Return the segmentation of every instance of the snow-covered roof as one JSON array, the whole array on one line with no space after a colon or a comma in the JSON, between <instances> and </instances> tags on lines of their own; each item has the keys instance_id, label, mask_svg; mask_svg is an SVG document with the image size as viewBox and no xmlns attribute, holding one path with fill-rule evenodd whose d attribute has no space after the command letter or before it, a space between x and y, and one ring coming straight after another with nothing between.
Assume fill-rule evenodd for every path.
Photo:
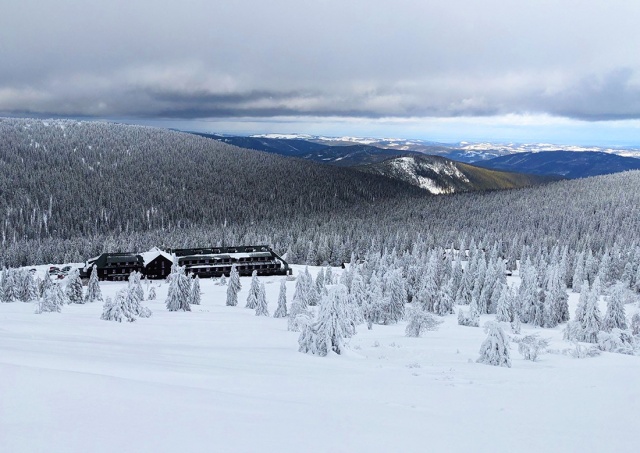
<instances>
[{"instance_id":1,"label":"snow-covered roof","mask_svg":"<svg viewBox=\"0 0 640 453\"><path fill-rule=\"evenodd\" d=\"M139 254L142 256L143 260L145 266L159 256L162 256L172 262L174 258L173 255L166 252L154 246L152 249L146 252Z\"/></svg>"},{"instance_id":2,"label":"snow-covered roof","mask_svg":"<svg viewBox=\"0 0 640 453\"><path fill-rule=\"evenodd\" d=\"M252 252L248 253L244 252L240 252L236 253L212 254L197 254L181 256L180 258L181 260L199 258L197 259L207 258L220 259L233 258L238 259L242 258L263 257L270 257L272 253L268 252Z\"/></svg>"}]
</instances>

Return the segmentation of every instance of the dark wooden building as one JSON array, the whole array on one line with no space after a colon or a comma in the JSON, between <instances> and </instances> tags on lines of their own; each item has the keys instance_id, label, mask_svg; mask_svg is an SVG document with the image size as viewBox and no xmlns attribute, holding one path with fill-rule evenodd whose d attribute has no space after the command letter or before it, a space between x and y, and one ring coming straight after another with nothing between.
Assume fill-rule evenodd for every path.
<instances>
[{"instance_id":1,"label":"dark wooden building","mask_svg":"<svg viewBox=\"0 0 640 453\"><path fill-rule=\"evenodd\" d=\"M152 279L164 279L170 274L173 261L172 255L157 248L153 248L153 249L142 254L144 265L144 273L147 278Z\"/></svg>"},{"instance_id":2,"label":"dark wooden building","mask_svg":"<svg viewBox=\"0 0 640 453\"><path fill-rule=\"evenodd\" d=\"M128 253L105 253L97 257L89 260L81 273L82 277L90 277L92 267L95 263L98 273L99 280L127 280L130 274L135 271L144 273L144 264L142 256L138 254Z\"/></svg>"},{"instance_id":3,"label":"dark wooden building","mask_svg":"<svg viewBox=\"0 0 640 453\"><path fill-rule=\"evenodd\" d=\"M178 259L179 265L185 267L186 271L202 278L211 277L229 276L233 263L241 276L250 276L254 270L260 275L291 275L291 270L287 262L278 255L268 245L255 246L220 247L206 248L176 249L172 251Z\"/></svg>"}]
</instances>

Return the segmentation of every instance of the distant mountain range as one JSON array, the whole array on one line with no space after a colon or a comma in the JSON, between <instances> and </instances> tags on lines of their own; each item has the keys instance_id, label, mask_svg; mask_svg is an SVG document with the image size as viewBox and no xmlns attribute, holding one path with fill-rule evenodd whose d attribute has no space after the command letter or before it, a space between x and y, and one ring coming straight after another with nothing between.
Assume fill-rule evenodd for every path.
<instances>
[{"instance_id":1,"label":"distant mountain range","mask_svg":"<svg viewBox=\"0 0 640 453\"><path fill-rule=\"evenodd\" d=\"M491 159L499 156L527 152L563 151L586 152L584 151L603 152L628 157L640 157L640 147L609 147L562 145L543 143L532 143L528 144L516 143L476 143L468 142L446 143L414 139L386 138L366 138L345 136L341 137L332 137L297 134L266 134L252 136L252 138L266 138L295 139L333 146L341 146L357 144L364 144L386 149L391 149L401 152L409 151L432 155L440 155L463 162L473 162Z\"/></svg>"},{"instance_id":2,"label":"distant mountain range","mask_svg":"<svg viewBox=\"0 0 640 453\"><path fill-rule=\"evenodd\" d=\"M252 137L226 136L207 134L197 134L202 136L215 139L236 146L343 167L351 167L362 172L381 175L422 188L433 194L452 193L464 191L493 190L528 186L548 182L549 178L490 170L469 165L439 156L427 155L422 152L397 149L383 148L355 141L343 140L336 143L329 140L318 142L283 136L262 136Z\"/></svg>"},{"instance_id":3,"label":"distant mountain range","mask_svg":"<svg viewBox=\"0 0 640 453\"><path fill-rule=\"evenodd\" d=\"M409 167L417 169L416 177L409 177L413 185L428 186L425 182L417 183L419 176L428 171L423 160L415 159L424 156L440 156L454 161L473 164L477 167L514 173L567 178L571 179L613 173L640 168L640 148L617 148L562 146L547 144L513 144L472 143L464 142L449 144L419 140L358 138L354 137L328 137L292 134L276 134L256 135L248 137L207 134L197 134L241 147L345 167L384 163L376 172L394 175L400 174L411 161ZM482 188L493 188L515 187L539 183L536 178L521 184L522 176L510 177L491 178L478 184ZM463 181L462 186L444 181L440 176L435 179L443 183L443 187L432 187L435 193L462 190L478 190L474 185ZM410 157L414 160L396 159ZM491 186L499 180L498 187Z\"/></svg>"},{"instance_id":4,"label":"distant mountain range","mask_svg":"<svg viewBox=\"0 0 640 453\"><path fill-rule=\"evenodd\" d=\"M549 151L545 152L527 152L503 156L488 160L474 163L475 165L489 169L533 174L538 175L555 175L570 179L588 177L640 169L640 159L601 152L585 151L581 152L561 151Z\"/></svg>"}]
</instances>

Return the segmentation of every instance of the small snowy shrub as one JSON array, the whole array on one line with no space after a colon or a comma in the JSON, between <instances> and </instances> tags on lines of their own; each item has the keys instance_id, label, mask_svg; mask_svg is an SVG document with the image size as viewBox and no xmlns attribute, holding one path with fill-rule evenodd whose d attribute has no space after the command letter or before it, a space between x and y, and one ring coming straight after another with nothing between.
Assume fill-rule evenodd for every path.
<instances>
[{"instance_id":1,"label":"small snowy shrub","mask_svg":"<svg viewBox=\"0 0 640 453\"><path fill-rule=\"evenodd\" d=\"M598 335L598 348L603 351L617 353L632 355L637 351L637 343L630 330L624 330L613 328L610 333L604 332L600 332Z\"/></svg>"},{"instance_id":2,"label":"small snowy shrub","mask_svg":"<svg viewBox=\"0 0 640 453\"><path fill-rule=\"evenodd\" d=\"M156 298L156 291L154 286L150 287L148 294L148 300L155 300Z\"/></svg>"},{"instance_id":3,"label":"small snowy shrub","mask_svg":"<svg viewBox=\"0 0 640 453\"><path fill-rule=\"evenodd\" d=\"M461 309L459 309L458 314L458 324L464 326L479 327L479 315L477 311L470 310L467 314Z\"/></svg>"},{"instance_id":4,"label":"small snowy shrub","mask_svg":"<svg viewBox=\"0 0 640 453\"><path fill-rule=\"evenodd\" d=\"M595 346L584 346L577 343L574 343L574 348L567 349L563 351L564 354L572 357L581 359L583 358L587 358L599 356L602 352Z\"/></svg>"},{"instance_id":5,"label":"small snowy shrub","mask_svg":"<svg viewBox=\"0 0 640 453\"><path fill-rule=\"evenodd\" d=\"M531 335L528 335L518 339L513 339L518 345L518 352L527 360L536 361L538 356L545 352L549 345L549 339L540 338L538 334Z\"/></svg>"},{"instance_id":6,"label":"small snowy shrub","mask_svg":"<svg viewBox=\"0 0 640 453\"><path fill-rule=\"evenodd\" d=\"M412 308L409 314L409 322L406 327L405 334L408 337L420 337L424 331L433 331L438 329L438 327L443 321L438 319L432 314L428 312L421 307L417 307Z\"/></svg>"}]
</instances>

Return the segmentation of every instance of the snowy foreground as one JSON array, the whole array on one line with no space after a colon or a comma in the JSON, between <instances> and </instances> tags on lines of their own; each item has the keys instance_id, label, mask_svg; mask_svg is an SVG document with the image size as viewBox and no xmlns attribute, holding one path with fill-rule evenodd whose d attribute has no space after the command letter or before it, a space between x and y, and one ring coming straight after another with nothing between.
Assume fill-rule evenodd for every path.
<instances>
[{"instance_id":1,"label":"snowy foreground","mask_svg":"<svg viewBox=\"0 0 640 453\"><path fill-rule=\"evenodd\" d=\"M605 451L630 452L638 450L637 428L640 411L640 357L606 353L597 357L577 359L559 352L573 346L562 340L562 327L536 330L523 324L523 334L535 331L551 339L551 352L541 356L537 362L525 361L511 343L512 369L474 363L485 334L482 328L458 326L455 314L445 317L438 331L426 332L421 339L404 336L405 322L392 326L374 325L372 332L361 325L346 355L319 357L298 353L298 333L287 331L287 320L254 316L254 310L244 309L250 278L243 278L238 307L225 307L226 287L202 279L202 306L192 306L192 312L168 312L164 306L168 284L156 282L157 300L144 302L153 312L153 317L129 323L101 321L102 303L64 306L62 313L34 314L35 305L17 302L0 304L0 452L414 452L433 451L588 452ZM285 277L264 277L271 315L275 311L280 280ZM127 283L101 282L103 296L112 296ZM287 282L287 295L290 302L296 282ZM578 299L574 293L569 299L572 316ZM486 314L481 323L495 317ZM628 307L627 316L638 309Z\"/></svg>"}]
</instances>

